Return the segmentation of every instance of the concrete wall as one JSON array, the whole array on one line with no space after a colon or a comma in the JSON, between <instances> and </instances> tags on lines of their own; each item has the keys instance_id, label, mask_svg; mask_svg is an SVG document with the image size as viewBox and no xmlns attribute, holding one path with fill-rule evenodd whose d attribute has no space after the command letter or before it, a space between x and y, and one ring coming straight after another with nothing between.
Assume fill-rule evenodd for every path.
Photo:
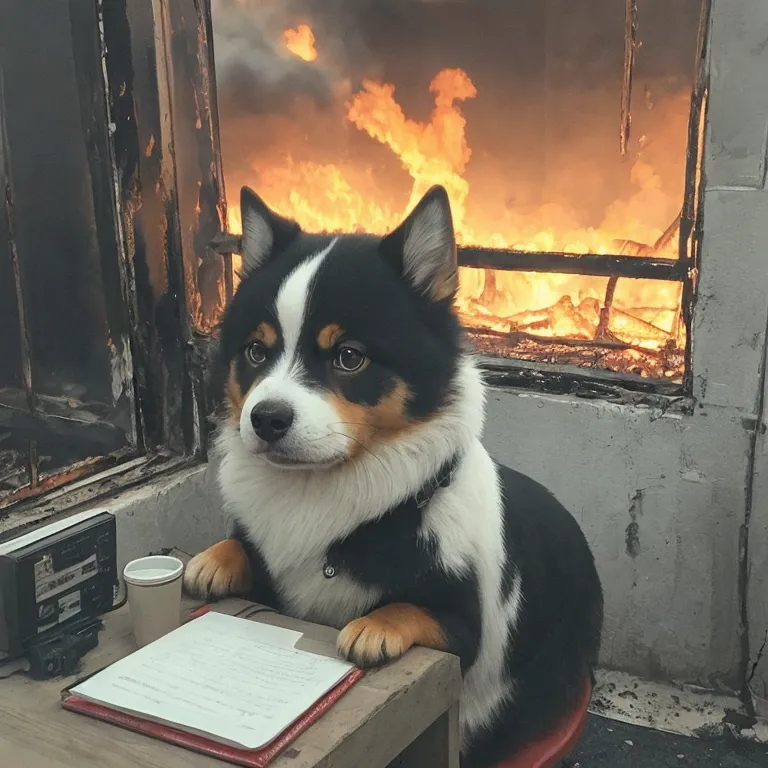
<instances>
[{"instance_id":1,"label":"concrete wall","mask_svg":"<svg viewBox=\"0 0 768 768\"><path fill-rule=\"evenodd\" d=\"M761 431L756 444L752 499L750 507L749 531L748 590L748 624L747 628L750 644L750 661L747 673L753 675L750 685L754 694L763 700L762 716L768 717L768 433ZM764 403L768 401L768 384L764 393Z\"/></svg>"},{"instance_id":2,"label":"concrete wall","mask_svg":"<svg viewBox=\"0 0 768 768\"><path fill-rule=\"evenodd\" d=\"M175 548L190 554L195 554L224 536L226 531L221 502L215 488L213 475L206 466L199 466L153 481L104 501L103 505L116 515L118 548L118 567L120 571L131 560L165 548Z\"/></svg>"},{"instance_id":3,"label":"concrete wall","mask_svg":"<svg viewBox=\"0 0 768 768\"><path fill-rule=\"evenodd\" d=\"M747 624L742 628L749 640L748 675L753 675L751 686L757 696L768 700L768 437L765 424L768 389L764 383L762 402L758 402L757 367L765 368L766 306L768 290L768 190L766 183L766 162L768 126L768 4L762 0L741 1L716 0L713 28L711 135L708 143L707 170L709 184L708 207L714 212L705 225L715 237L718 223L727 225L709 259L721 264L726 273L712 286L714 297L723 310L706 323L728 323L721 331L730 345L723 347L715 381L732 381L725 405L735 405L743 417L750 418L760 409L754 460L744 484L752 491L747 496L744 543L748 547L747 576ZM716 349L703 360L711 371Z\"/></svg>"}]
</instances>

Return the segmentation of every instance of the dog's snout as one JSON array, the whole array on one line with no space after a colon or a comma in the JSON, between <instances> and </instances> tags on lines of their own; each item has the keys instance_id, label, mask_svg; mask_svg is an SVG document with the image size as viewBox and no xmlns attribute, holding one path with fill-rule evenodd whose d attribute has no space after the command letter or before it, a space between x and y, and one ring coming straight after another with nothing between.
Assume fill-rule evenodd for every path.
<instances>
[{"instance_id":1,"label":"dog's snout","mask_svg":"<svg viewBox=\"0 0 768 768\"><path fill-rule=\"evenodd\" d=\"M284 401L267 400L255 405L250 414L252 426L257 436L268 443L274 443L286 435L294 420L294 412L290 405Z\"/></svg>"}]
</instances>

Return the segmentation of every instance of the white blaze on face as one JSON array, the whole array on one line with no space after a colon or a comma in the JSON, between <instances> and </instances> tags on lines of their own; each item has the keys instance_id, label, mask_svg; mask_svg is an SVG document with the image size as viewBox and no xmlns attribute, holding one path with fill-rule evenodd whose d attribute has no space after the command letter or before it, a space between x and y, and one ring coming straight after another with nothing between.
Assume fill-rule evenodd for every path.
<instances>
[{"instance_id":1,"label":"white blaze on face","mask_svg":"<svg viewBox=\"0 0 768 768\"><path fill-rule=\"evenodd\" d=\"M268 445L254 433L250 415L255 405L266 400L281 400L290 405L294 412L294 421L289 432L279 443L279 452L296 461L310 463L320 463L341 459L348 453L350 440L343 432L344 428L336 411L321 393L308 387L304 376L305 370L297 350L315 276L323 261L336 243L335 238L328 246L311 258L303 262L290 273L281 286L275 302L276 313L283 339L283 352L266 378L251 391L243 404L240 420L240 435L247 449L255 453L263 453Z\"/></svg>"}]
</instances>

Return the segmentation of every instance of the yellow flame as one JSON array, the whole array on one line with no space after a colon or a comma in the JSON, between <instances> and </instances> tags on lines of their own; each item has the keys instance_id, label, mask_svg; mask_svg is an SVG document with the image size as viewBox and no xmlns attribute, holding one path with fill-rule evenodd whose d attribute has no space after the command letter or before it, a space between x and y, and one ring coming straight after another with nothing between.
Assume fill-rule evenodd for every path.
<instances>
[{"instance_id":1,"label":"yellow flame","mask_svg":"<svg viewBox=\"0 0 768 768\"><path fill-rule=\"evenodd\" d=\"M315 37L311 28L306 24L300 24L296 28L284 30L283 39L285 46L291 53L307 62L311 62L316 60L318 56L315 46Z\"/></svg>"}]
</instances>

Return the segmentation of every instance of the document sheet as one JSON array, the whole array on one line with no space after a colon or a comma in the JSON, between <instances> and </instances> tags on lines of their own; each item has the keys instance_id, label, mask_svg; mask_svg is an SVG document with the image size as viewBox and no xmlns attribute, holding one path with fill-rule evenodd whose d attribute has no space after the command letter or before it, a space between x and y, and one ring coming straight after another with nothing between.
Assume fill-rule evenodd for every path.
<instances>
[{"instance_id":1,"label":"document sheet","mask_svg":"<svg viewBox=\"0 0 768 768\"><path fill-rule=\"evenodd\" d=\"M298 632L214 612L209 612L115 663L71 689L71 693L94 703L205 736L225 744L246 749L257 749L267 745L348 675L354 667L343 661L294 649L294 645L302 635Z\"/></svg>"}]
</instances>

